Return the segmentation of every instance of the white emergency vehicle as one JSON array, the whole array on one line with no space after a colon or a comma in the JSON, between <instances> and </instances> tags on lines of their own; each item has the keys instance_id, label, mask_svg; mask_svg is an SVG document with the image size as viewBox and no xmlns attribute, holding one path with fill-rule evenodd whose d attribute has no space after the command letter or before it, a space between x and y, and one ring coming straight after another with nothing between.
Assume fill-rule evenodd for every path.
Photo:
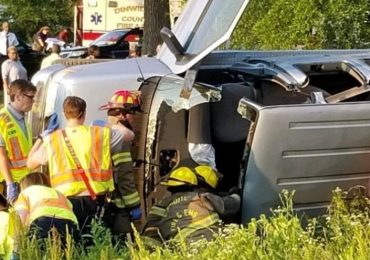
<instances>
[{"instance_id":1,"label":"white emergency vehicle","mask_svg":"<svg viewBox=\"0 0 370 260\"><path fill-rule=\"evenodd\" d=\"M74 24L76 40L75 45L80 45L87 46L94 40L104 33L116 29L123 29L142 28L144 25L144 0L80 0L78 4L75 7L75 13ZM170 10L171 24L178 17L182 9L182 0L170 0Z\"/></svg>"}]
</instances>

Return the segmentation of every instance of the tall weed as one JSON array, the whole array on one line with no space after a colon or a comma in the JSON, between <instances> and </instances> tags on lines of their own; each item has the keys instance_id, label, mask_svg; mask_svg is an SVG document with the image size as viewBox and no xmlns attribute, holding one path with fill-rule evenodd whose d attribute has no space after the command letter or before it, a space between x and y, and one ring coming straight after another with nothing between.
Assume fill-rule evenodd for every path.
<instances>
[{"instance_id":1,"label":"tall weed","mask_svg":"<svg viewBox=\"0 0 370 260\"><path fill-rule=\"evenodd\" d=\"M337 189L333 192L333 198L326 214L318 218L309 219L303 226L301 220L294 210L292 204L294 192L283 191L280 195L281 206L273 210L271 216L262 215L245 225L230 224L219 230L212 241L201 240L191 244L187 244L184 238L167 242L162 245L154 245L135 231L135 243L130 242L126 246L113 243L111 233L99 223L93 223L91 238L92 242L88 247L73 242L69 235L64 246L61 245L59 236L53 233L45 242L39 241L34 237L22 236L19 247L20 259L90 259L132 259L136 260L191 259L302 259L370 259L370 244L369 199L364 196L363 191L359 186L348 192Z\"/></svg>"}]
</instances>

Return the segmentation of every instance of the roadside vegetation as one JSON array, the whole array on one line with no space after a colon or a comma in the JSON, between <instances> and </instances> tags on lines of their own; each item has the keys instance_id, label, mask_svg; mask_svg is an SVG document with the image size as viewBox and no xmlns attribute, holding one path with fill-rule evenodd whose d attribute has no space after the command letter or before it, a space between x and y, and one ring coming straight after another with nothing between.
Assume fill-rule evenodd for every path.
<instances>
[{"instance_id":1,"label":"roadside vegetation","mask_svg":"<svg viewBox=\"0 0 370 260\"><path fill-rule=\"evenodd\" d=\"M268 50L274 49L278 50L289 49L335 49L358 48L370 48L370 26L369 22L370 4L369 0L325 0L266 0L262 1L256 0L250 0L248 5L231 39L231 49L252 49Z\"/></svg>"},{"instance_id":2,"label":"roadside vegetation","mask_svg":"<svg viewBox=\"0 0 370 260\"><path fill-rule=\"evenodd\" d=\"M128 247L112 245L110 232L99 225L94 226L92 237L93 245L85 248L75 244L68 239L63 247L59 239L49 239L46 243L45 250L42 252L40 241L23 237L20 252L21 259L141 259L240 259L370 259L370 232L369 209L370 201L361 193L361 189L357 188L352 190L350 194L352 199L348 200L348 193L338 189L333 192L333 199L326 215L316 218L303 220L294 213L292 201L294 194L283 190L281 194L282 205L273 211L273 215L269 218L263 215L244 226L232 224L224 227L212 242L202 241L189 245L182 241L171 241L165 245L158 247L145 243L143 238L136 234L136 244L128 243Z\"/></svg>"}]
</instances>

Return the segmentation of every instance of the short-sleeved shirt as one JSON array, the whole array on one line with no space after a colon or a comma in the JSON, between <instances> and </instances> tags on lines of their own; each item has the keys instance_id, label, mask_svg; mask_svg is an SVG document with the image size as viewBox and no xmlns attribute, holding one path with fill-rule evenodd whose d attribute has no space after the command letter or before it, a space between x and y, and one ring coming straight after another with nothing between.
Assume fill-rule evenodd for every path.
<instances>
[{"instance_id":1,"label":"short-sleeved shirt","mask_svg":"<svg viewBox=\"0 0 370 260\"><path fill-rule=\"evenodd\" d=\"M6 80L10 83L18 79L23 79L27 80L27 72L26 70L20 61L14 61L9 59L4 62L3 63L1 67L2 73L2 78Z\"/></svg>"},{"instance_id":2,"label":"short-sleeved shirt","mask_svg":"<svg viewBox=\"0 0 370 260\"><path fill-rule=\"evenodd\" d=\"M9 103L7 107L10 113L14 118L16 122L20 127L27 138L27 132L25 120L24 115L23 115L15 110L13 106ZM0 133L0 147L6 146L5 142L2 135Z\"/></svg>"},{"instance_id":3,"label":"short-sleeved shirt","mask_svg":"<svg viewBox=\"0 0 370 260\"><path fill-rule=\"evenodd\" d=\"M44 44L46 40L49 36L46 34L41 33L43 32L37 32L36 34L36 38L38 39L42 39L41 40Z\"/></svg>"},{"instance_id":4,"label":"short-sleeved shirt","mask_svg":"<svg viewBox=\"0 0 370 260\"><path fill-rule=\"evenodd\" d=\"M5 33L7 32L2 31L0 34L0 54L4 56L7 56L7 47L16 46L19 44L15 34L11 32ZM8 40L8 45L7 43Z\"/></svg>"}]
</instances>

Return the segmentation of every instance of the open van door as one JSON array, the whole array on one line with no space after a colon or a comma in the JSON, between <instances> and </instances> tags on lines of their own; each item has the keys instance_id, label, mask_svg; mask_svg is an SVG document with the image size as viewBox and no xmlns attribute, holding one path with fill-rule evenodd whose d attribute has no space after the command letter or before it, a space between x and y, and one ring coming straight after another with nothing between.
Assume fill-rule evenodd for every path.
<instances>
[{"instance_id":1,"label":"open van door","mask_svg":"<svg viewBox=\"0 0 370 260\"><path fill-rule=\"evenodd\" d=\"M316 215L323 212L330 203L332 196L332 192L337 187L346 190L357 185L365 186L369 192L370 168L370 102L354 103L322 104L311 105L307 104L262 107L244 98L241 102L243 109L238 108L244 116L252 119L254 125L250 132L255 132L249 141L250 147L246 157L247 164L244 179L242 209L242 223L246 223L253 217L257 217L263 213L269 215L271 208L280 205L279 193L283 189L296 190L293 203L296 210L309 215Z\"/></svg>"},{"instance_id":2,"label":"open van door","mask_svg":"<svg viewBox=\"0 0 370 260\"><path fill-rule=\"evenodd\" d=\"M162 30L161 33L167 48L162 48L157 57L170 68L174 74L178 74L183 73L194 65L224 42L228 40L239 19L250 0L234 0L230 1L220 0L198 0L194 1L188 1L186 7L174 26L173 32L168 29Z\"/></svg>"}]
</instances>

